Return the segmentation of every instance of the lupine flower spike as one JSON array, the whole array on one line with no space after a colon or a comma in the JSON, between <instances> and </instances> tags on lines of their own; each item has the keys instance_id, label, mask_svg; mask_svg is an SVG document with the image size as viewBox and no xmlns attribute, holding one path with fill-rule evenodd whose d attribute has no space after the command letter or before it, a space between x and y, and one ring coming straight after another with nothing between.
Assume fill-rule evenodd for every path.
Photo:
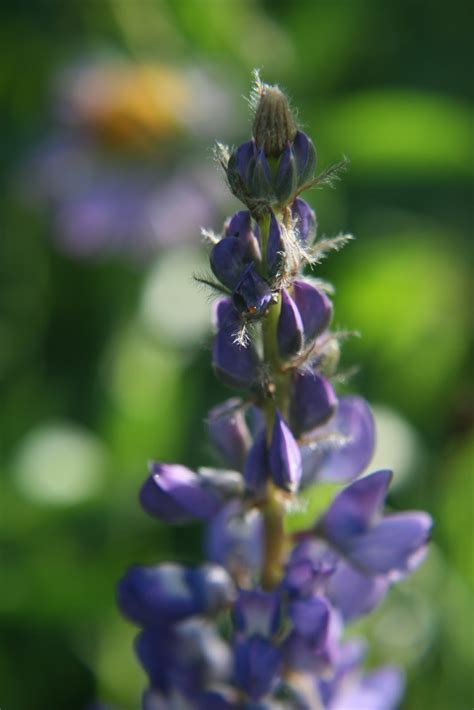
<instances>
[{"instance_id":1,"label":"lupine flower spike","mask_svg":"<svg viewBox=\"0 0 474 710\"><path fill-rule=\"evenodd\" d=\"M226 222L221 236L211 235L210 268L221 294L215 305L212 359L216 376L241 394L212 409L208 419L209 434L220 468L194 471L178 464L152 462L139 498L146 512L172 524L200 520L206 525L206 562L200 567L187 567L171 562L148 568L133 566L118 584L118 603L122 613L140 628L135 650L150 680L143 697L143 710L173 709L280 708L343 710L351 708L395 710L403 692L401 671L389 666L364 672L364 643L345 636L345 624L369 612L380 603L391 585L412 572L424 557L431 526L430 516L421 512L383 513L391 473L386 470L364 475L374 449L374 423L368 404L358 396L338 396L335 389L340 337L330 329L333 306L321 282L305 274L305 267L316 264L323 253L347 241L347 237L317 242L315 213L300 196L304 190L333 174L330 170L315 178L316 150L310 138L299 128L284 93L276 86L269 86L257 80L251 102L254 111L253 138L231 151L219 146L219 155L229 188L244 207ZM286 532L285 515L298 504L299 492L322 481L342 485L328 509L296 536Z\"/></svg>"}]
</instances>

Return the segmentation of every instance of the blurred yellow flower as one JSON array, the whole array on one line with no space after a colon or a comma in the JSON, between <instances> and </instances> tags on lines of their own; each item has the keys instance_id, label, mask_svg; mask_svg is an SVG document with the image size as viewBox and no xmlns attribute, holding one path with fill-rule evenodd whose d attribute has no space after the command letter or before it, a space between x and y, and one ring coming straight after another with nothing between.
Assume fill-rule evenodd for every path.
<instances>
[{"instance_id":1,"label":"blurred yellow flower","mask_svg":"<svg viewBox=\"0 0 474 710\"><path fill-rule=\"evenodd\" d=\"M75 123L92 132L96 138L108 146L138 149L147 148L158 140L180 132L180 115L189 109L191 96L186 79L178 70L164 65L148 63L131 63L115 60L80 68L66 89L67 113Z\"/></svg>"}]
</instances>

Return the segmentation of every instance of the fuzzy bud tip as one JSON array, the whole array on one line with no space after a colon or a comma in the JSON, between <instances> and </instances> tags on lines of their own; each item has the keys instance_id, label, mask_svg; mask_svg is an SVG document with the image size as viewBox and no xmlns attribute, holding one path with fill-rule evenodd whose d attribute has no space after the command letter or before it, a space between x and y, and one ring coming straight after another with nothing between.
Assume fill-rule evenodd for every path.
<instances>
[{"instance_id":1,"label":"fuzzy bud tip","mask_svg":"<svg viewBox=\"0 0 474 710\"><path fill-rule=\"evenodd\" d=\"M260 83L258 101L256 101L255 116L253 124L253 133L257 147L264 150L267 157L278 158L282 153L287 143L293 141L297 132L296 122L286 97L278 87Z\"/></svg>"}]
</instances>

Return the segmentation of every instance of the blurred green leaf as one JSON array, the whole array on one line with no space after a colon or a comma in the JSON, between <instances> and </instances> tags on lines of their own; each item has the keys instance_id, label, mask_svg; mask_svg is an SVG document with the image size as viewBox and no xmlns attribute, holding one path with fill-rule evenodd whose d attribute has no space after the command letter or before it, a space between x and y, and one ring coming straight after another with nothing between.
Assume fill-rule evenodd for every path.
<instances>
[{"instance_id":1,"label":"blurred green leaf","mask_svg":"<svg viewBox=\"0 0 474 710\"><path fill-rule=\"evenodd\" d=\"M305 530L312 526L320 515L324 512L335 495L341 487L341 484L327 483L320 483L311 486L299 494L293 508L287 511L284 521L285 532L290 533L294 533Z\"/></svg>"},{"instance_id":2,"label":"blurred green leaf","mask_svg":"<svg viewBox=\"0 0 474 710\"><path fill-rule=\"evenodd\" d=\"M473 509L474 434L466 442L458 445L457 449L450 458L443 462L437 510L437 518L441 536L445 537L447 544L447 553L458 574L469 584L474 593L474 532Z\"/></svg>"},{"instance_id":3,"label":"blurred green leaf","mask_svg":"<svg viewBox=\"0 0 474 710\"><path fill-rule=\"evenodd\" d=\"M440 175L446 178L453 174L472 175L473 170L472 151L472 115L465 105L446 96L393 90L381 90L356 94L338 102L329 110L321 121L315 118L315 125L320 124L322 140L332 144L335 156L342 150L351 159L351 172L356 176L361 174L376 173L378 177L401 178L410 182L423 176Z\"/></svg>"},{"instance_id":4,"label":"blurred green leaf","mask_svg":"<svg viewBox=\"0 0 474 710\"><path fill-rule=\"evenodd\" d=\"M357 243L350 254L343 255L351 260L351 265L337 291L335 302L338 322L346 328L357 328L363 337L350 343L352 362L365 361L364 375L376 385L376 397L399 406L402 411L420 416L426 409L434 418L449 412L438 405L440 401L446 400L467 353L469 318L468 280L465 267L455 250L450 248L456 241L448 234L412 231L393 235L384 233L377 243Z\"/></svg>"}]
</instances>

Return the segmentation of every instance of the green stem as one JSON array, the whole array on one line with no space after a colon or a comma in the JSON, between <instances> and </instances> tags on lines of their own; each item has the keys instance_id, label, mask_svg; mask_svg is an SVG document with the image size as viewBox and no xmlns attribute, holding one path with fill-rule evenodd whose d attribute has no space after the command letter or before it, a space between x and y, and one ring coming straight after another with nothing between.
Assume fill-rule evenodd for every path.
<instances>
[{"instance_id":1,"label":"green stem","mask_svg":"<svg viewBox=\"0 0 474 710\"><path fill-rule=\"evenodd\" d=\"M280 582L286 545L283 523L284 508L281 494L270 480L267 487L267 495L263 509L264 531L264 558L261 583L263 588L269 590L274 588ZM281 402L285 389L283 385L278 351L277 332L278 324L281 308L281 297L279 293L277 301L270 306L269 310L262 323L264 361L269 370L275 389L271 396L267 396L264 406L268 442L270 443L276 408L281 406ZM269 231L270 220L267 215L259 224L262 248L262 253L265 254Z\"/></svg>"}]
</instances>

